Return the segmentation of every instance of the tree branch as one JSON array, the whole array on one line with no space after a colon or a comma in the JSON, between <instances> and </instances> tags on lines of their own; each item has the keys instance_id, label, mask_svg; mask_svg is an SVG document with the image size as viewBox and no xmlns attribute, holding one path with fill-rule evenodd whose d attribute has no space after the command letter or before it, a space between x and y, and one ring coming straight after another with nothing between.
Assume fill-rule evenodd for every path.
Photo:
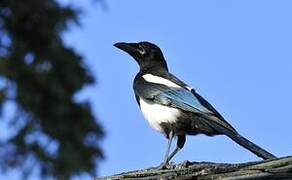
<instances>
[{"instance_id":1,"label":"tree branch","mask_svg":"<svg viewBox=\"0 0 292 180\"><path fill-rule=\"evenodd\" d=\"M292 179L292 156L288 156L271 160L251 162L235 164L223 163L201 162L189 162L176 165L171 169L159 170L152 168L127 172L111 176L96 178L96 180L111 179L141 179L145 180L160 179L198 179L202 180L213 179L226 179L231 180L238 179L242 180L255 179L259 180L266 179Z\"/></svg>"}]
</instances>

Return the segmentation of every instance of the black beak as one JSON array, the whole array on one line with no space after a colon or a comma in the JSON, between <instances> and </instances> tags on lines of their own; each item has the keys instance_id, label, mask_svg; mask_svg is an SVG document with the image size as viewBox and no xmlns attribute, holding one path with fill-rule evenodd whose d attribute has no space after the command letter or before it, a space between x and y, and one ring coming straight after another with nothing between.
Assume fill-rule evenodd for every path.
<instances>
[{"instance_id":1,"label":"black beak","mask_svg":"<svg viewBox=\"0 0 292 180\"><path fill-rule=\"evenodd\" d=\"M136 43L130 43L118 42L120 43L115 43L114 46L126 52L132 56L134 57L138 55L139 53L138 48L138 44Z\"/></svg>"}]
</instances>

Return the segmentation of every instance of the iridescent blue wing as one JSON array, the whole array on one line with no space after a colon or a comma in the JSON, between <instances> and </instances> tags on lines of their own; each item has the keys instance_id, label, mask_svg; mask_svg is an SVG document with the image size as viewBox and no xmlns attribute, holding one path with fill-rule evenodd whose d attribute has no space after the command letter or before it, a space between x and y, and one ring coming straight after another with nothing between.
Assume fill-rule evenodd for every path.
<instances>
[{"instance_id":1,"label":"iridescent blue wing","mask_svg":"<svg viewBox=\"0 0 292 180\"><path fill-rule=\"evenodd\" d=\"M208 124L213 127L213 123L218 124L223 127L235 132L235 129L226 121L222 117L217 115L217 111L213 111L209 107L210 103L209 106L205 106L207 101L205 99L202 104L202 99L197 98L192 92L186 89L182 88L177 88L165 86L165 85L146 82L142 82L135 85L134 84L134 88L136 96L146 99L155 103L163 105L180 109L184 111L191 112L195 113L203 117Z\"/></svg>"},{"instance_id":2,"label":"iridescent blue wing","mask_svg":"<svg viewBox=\"0 0 292 180\"><path fill-rule=\"evenodd\" d=\"M168 89L163 89L165 90L160 92L162 93L157 94L155 98L155 102L158 103L166 105L175 107L181 109L185 111L189 111L197 113L205 113L212 114L214 113L202 105L198 99L189 91L185 89L181 88L166 88ZM169 104L165 104L166 101Z\"/></svg>"}]
</instances>

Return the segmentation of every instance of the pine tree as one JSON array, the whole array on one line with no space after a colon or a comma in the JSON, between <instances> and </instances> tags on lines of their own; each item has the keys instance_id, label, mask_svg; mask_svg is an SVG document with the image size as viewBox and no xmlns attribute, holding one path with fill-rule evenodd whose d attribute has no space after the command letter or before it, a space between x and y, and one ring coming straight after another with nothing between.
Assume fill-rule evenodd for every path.
<instances>
[{"instance_id":1,"label":"pine tree","mask_svg":"<svg viewBox=\"0 0 292 180\"><path fill-rule=\"evenodd\" d=\"M92 75L85 66L83 58L71 48L65 45L61 37L62 33L66 31L70 22L78 23L78 10L70 6L61 5L55 0L0 0L0 95L1 125L6 124L9 137L0 137L0 165L2 169L20 168L25 176L29 175L35 166L39 167L41 177L53 177L65 179L81 173L88 173L95 174L98 161L103 157L99 142L103 135L103 130L92 113L89 102L75 102L74 97L84 86L91 85L95 82ZM4 117L3 109L7 109L8 115Z\"/></svg>"}]
</instances>

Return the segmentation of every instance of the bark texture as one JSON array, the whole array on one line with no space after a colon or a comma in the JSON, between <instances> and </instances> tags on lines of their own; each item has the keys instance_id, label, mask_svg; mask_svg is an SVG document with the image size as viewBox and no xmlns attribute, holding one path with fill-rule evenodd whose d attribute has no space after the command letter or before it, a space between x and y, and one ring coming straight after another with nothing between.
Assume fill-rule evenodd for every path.
<instances>
[{"instance_id":1,"label":"bark texture","mask_svg":"<svg viewBox=\"0 0 292 180\"><path fill-rule=\"evenodd\" d=\"M111 176L96 178L96 180L109 179L135 179L148 180L157 179L161 180L172 179L195 179L202 180L217 179L240 180L247 180L251 179L262 180L270 179L275 180L282 179L292 180L292 156L285 157L269 160L263 161L259 161L243 163L236 164L224 163L200 162L186 162L176 165L169 169L162 170L158 170L154 168L150 168L141 170L137 170L123 173Z\"/></svg>"}]
</instances>

